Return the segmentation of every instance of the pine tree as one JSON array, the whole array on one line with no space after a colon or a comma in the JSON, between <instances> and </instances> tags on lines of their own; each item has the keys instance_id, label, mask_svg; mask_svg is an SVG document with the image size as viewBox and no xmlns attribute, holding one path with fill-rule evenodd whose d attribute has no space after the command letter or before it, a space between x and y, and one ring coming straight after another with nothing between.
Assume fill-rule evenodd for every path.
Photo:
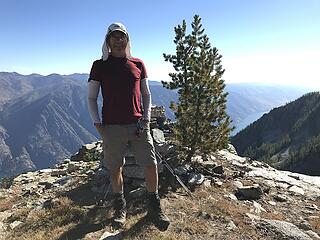
<instances>
[{"instance_id":1,"label":"pine tree","mask_svg":"<svg viewBox=\"0 0 320 240\"><path fill-rule=\"evenodd\" d=\"M176 104L172 103L170 107L175 113L176 121L174 128L174 140L178 148L179 157L184 161L190 161L195 154L206 155L211 153L219 149L227 147L230 131L233 129L229 127L231 121L226 112L226 108L227 94L224 90L225 86L222 76L224 72L221 63L222 56L219 54L217 48L211 46L209 39L205 33L201 23L201 18L196 14L192 23L192 33L186 34L186 21L174 28L175 32L176 55L163 54L165 61L172 63L176 72L168 74L173 81L167 82L162 82L163 86L169 89L178 89L178 94L179 98Z\"/></svg>"}]
</instances>

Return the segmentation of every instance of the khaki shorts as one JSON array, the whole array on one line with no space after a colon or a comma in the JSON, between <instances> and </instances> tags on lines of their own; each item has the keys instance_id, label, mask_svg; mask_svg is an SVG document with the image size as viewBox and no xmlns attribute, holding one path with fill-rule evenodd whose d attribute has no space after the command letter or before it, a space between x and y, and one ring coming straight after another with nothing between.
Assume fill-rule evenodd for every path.
<instances>
[{"instance_id":1,"label":"khaki shorts","mask_svg":"<svg viewBox=\"0 0 320 240\"><path fill-rule=\"evenodd\" d=\"M135 124L130 124L126 125L105 125L100 133L102 136L103 141L104 157L104 162L109 169L113 169L121 167L125 164L125 158L124 158L129 142L137 163L142 166L155 165L157 164L155 155L155 151L152 137L150 133L150 129L147 129L138 136L136 134L137 128Z\"/></svg>"}]
</instances>

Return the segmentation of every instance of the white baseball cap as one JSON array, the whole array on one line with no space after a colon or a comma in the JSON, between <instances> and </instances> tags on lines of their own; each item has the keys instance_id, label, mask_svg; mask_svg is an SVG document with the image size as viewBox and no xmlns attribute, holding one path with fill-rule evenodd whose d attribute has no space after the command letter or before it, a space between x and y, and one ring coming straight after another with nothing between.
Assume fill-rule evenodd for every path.
<instances>
[{"instance_id":1,"label":"white baseball cap","mask_svg":"<svg viewBox=\"0 0 320 240\"><path fill-rule=\"evenodd\" d=\"M125 26L121 23L115 23L117 22L113 23L108 27L102 47L102 57L103 61L106 61L108 59L110 51L110 49L108 45L107 40L110 34L115 31L119 31L124 33L127 37L128 41L126 49L126 55L129 59L131 56L131 45L129 35L127 31Z\"/></svg>"},{"instance_id":2,"label":"white baseball cap","mask_svg":"<svg viewBox=\"0 0 320 240\"><path fill-rule=\"evenodd\" d=\"M119 31L123 33L128 37L128 33L125 27L122 23L112 23L108 28L107 33L107 37L109 37L109 36L112 32Z\"/></svg>"}]
</instances>

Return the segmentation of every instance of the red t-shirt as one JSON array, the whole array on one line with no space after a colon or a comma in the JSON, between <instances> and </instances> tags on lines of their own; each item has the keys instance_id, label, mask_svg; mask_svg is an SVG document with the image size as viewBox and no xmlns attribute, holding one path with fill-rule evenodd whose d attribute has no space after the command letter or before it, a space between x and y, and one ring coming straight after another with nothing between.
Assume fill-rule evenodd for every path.
<instances>
[{"instance_id":1,"label":"red t-shirt","mask_svg":"<svg viewBox=\"0 0 320 240\"><path fill-rule=\"evenodd\" d=\"M103 124L127 124L136 123L139 118L142 117L140 81L145 78L147 78L146 70L143 61L137 58L117 58L110 55L107 60L103 61L102 59L94 61L91 70L89 80L99 81L101 85L103 99L102 114L102 120Z\"/></svg>"}]
</instances>

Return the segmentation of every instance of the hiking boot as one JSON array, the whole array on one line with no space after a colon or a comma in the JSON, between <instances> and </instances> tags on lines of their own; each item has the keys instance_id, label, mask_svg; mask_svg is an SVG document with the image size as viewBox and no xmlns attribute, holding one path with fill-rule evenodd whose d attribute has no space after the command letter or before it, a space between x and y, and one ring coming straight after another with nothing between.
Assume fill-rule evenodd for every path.
<instances>
[{"instance_id":1,"label":"hiking boot","mask_svg":"<svg viewBox=\"0 0 320 240\"><path fill-rule=\"evenodd\" d=\"M125 224L126 220L126 216L127 212L126 207L126 201L123 193L117 193L115 194L114 195L114 207L115 211L114 216L114 223L120 226L121 227Z\"/></svg>"},{"instance_id":2,"label":"hiking boot","mask_svg":"<svg viewBox=\"0 0 320 240\"><path fill-rule=\"evenodd\" d=\"M158 193L148 193L148 211L147 216L154 224L159 230L164 231L167 229L170 223L170 222L169 218L165 215L161 208L160 201L160 199Z\"/></svg>"}]
</instances>

